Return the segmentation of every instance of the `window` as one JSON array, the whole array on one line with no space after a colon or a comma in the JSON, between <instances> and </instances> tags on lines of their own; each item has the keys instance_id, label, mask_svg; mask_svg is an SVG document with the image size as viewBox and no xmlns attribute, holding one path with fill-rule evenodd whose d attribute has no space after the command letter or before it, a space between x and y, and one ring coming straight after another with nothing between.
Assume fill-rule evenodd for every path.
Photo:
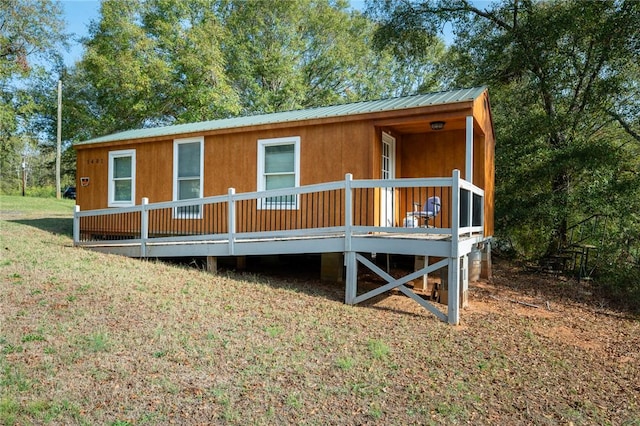
<instances>
[{"instance_id":1,"label":"window","mask_svg":"<svg viewBox=\"0 0 640 426\"><path fill-rule=\"evenodd\" d=\"M180 139L174 140L174 200L181 200L197 198L201 198L203 194L203 155L204 137ZM177 218L200 218L200 206L182 206L175 209L174 214Z\"/></svg>"},{"instance_id":2,"label":"window","mask_svg":"<svg viewBox=\"0 0 640 426\"><path fill-rule=\"evenodd\" d=\"M300 138L299 136L285 138L267 139L258 140L258 191L295 187L299 186L300 170ZM297 209L298 197L291 195L263 199L259 207L263 209Z\"/></svg>"},{"instance_id":3,"label":"window","mask_svg":"<svg viewBox=\"0 0 640 426\"><path fill-rule=\"evenodd\" d=\"M108 191L108 207L123 207L135 205L135 150L109 151Z\"/></svg>"}]
</instances>

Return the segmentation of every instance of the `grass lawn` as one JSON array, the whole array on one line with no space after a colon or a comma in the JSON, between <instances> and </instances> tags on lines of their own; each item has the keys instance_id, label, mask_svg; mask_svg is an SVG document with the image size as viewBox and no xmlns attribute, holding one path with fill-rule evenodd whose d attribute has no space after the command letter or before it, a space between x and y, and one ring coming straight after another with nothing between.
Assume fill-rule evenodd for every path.
<instances>
[{"instance_id":1,"label":"grass lawn","mask_svg":"<svg viewBox=\"0 0 640 426\"><path fill-rule=\"evenodd\" d=\"M343 305L343 287L306 280L230 272L213 275L199 269L101 254L73 247L71 236L73 202L0 196L0 425L55 424L153 425L158 424L433 424L640 425L640 320L610 308L584 283L528 274L498 260L493 281L471 284L469 309L461 311L461 326L453 327L441 322L406 297L391 293L356 307Z\"/></svg>"}]
</instances>

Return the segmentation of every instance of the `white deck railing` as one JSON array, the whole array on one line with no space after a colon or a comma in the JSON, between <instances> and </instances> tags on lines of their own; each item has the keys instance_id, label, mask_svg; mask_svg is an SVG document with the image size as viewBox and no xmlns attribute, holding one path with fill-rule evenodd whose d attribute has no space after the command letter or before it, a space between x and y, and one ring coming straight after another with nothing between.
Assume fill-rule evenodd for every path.
<instances>
[{"instance_id":1,"label":"white deck railing","mask_svg":"<svg viewBox=\"0 0 640 426\"><path fill-rule=\"evenodd\" d=\"M229 245L229 255L234 255L233 242L251 239L281 239L339 234L345 237L345 251L349 251L352 236L375 233L396 234L435 234L449 236L453 240L484 233L484 190L460 178L458 169L454 171L450 178L421 178L382 180L353 180L349 173L343 181L266 191L235 194L233 187L224 195L194 199L149 204L146 198L141 205L131 207L82 211L77 205L74 215L74 245L108 245L139 244L141 256L146 257L146 244L208 241L212 243L226 241ZM441 213L426 226L408 228L403 226L403 220L414 204L423 205L427 198L434 195L442 199ZM393 195L389 203L381 203L381 193L390 189ZM385 219L390 217L393 223L385 223Z\"/></svg>"}]
</instances>

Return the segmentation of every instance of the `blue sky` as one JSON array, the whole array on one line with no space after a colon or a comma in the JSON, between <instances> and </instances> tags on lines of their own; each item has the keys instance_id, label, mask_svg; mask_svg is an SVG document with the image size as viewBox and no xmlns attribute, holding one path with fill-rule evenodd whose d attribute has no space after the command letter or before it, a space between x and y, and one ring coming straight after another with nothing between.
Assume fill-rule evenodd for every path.
<instances>
[{"instance_id":1,"label":"blue sky","mask_svg":"<svg viewBox=\"0 0 640 426\"><path fill-rule=\"evenodd\" d=\"M87 35L90 22L98 18L100 3L98 0L61 0L64 11L64 15L67 26L67 32L72 34L72 42L70 51L65 54L65 61L66 65L70 66L74 65L75 61L79 60L82 54L82 47L78 39Z\"/></svg>"}]
</instances>

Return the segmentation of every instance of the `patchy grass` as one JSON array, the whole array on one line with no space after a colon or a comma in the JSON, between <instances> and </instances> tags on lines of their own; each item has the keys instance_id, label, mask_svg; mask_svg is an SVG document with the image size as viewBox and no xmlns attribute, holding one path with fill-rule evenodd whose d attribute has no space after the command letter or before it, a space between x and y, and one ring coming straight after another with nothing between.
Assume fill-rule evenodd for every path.
<instances>
[{"instance_id":1,"label":"patchy grass","mask_svg":"<svg viewBox=\"0 0 640 426\"><path fill-rule=\"evenodd\" d=\"M479 283L471 287L470 308L462 311L462 326L452 327L440 322L408 298L388 294L360 307L344 306L342 288L311 281L297 281L231 272L214 276L200 270L151 261L135 260L73 248L65 222L69 221L73 203L66 200L61 213L56 202L50 210L5 205L6 197L0 197L2 216L0 224L0 424L95 424L118 425L182 424L570 424L640 424L640 323L589 298L583 284L528 275L498 262L493 283Z\"/></svg>"}]
</instances>

